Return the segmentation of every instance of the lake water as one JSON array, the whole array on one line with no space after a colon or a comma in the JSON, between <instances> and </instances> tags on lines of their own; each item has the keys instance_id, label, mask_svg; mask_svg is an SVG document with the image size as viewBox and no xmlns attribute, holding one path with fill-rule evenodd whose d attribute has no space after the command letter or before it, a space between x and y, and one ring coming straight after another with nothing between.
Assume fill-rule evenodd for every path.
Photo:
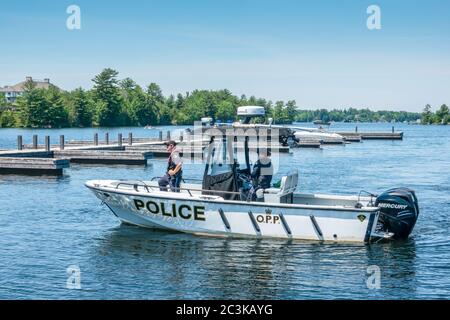
<instances>
[{"instance_id":1,"label":"lake water","mask_svg":"<svg viewBox=\"0 0 450 320\"><path fill-rule=\"evenodd\" d=\"M61 177L0 176L0 299L279 299L413 299L450 298L450 126L419 126L396 124L396 130L405 131L404 141L368 141L341 146L325 146L322 150L308 149L293 150L292 154L282 156L276 179L294 167L300 171L299 189L306 192L343 193L358 193L361 189L377 193L392 187L407 186L416 190L420 203L420 215L410 240L380 244L323 244L315 242L264 240L218 239L168 232L152 231L136 227L121 225L114 215L82 184L89 179L147 179L161 174L166 163L162 160L152 160L148 167L74 165ZM126 135L131 130L135 137L157 136L161 127L155 130L136 128L39 130L0 129L0 149L15 148L17 134L23 134L25 143L30 143L32 134L39 134L41 144L45 135L50 135L56 143L60 134L65 134L66 139L92 139L93 132L110 132L111 140L119 131ZM68 266L79 266L81 289L67 289ZM380 289L368 289L369 266L379 266L381 273ZM359 130L391 131L391 124L358 124ZM199 178L202 171L198 164L185 169L184 177ZM332 130L354 130L355 124L333 124Z\"/></svg>"}]
</instances>

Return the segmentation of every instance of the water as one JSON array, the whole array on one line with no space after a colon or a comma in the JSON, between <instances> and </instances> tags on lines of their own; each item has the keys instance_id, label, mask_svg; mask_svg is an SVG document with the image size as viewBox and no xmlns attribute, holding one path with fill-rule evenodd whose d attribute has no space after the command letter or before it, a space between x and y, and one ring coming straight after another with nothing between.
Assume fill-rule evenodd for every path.
<instances>
[{"instance_id":1,"label":"water","mask_svg":"<svg viewBox=\"0 0 450 320\"><path fill-rule=\"evenodd\" d=\"M368 141L342 146L325 146L323 150L301 149L282 157L277 179L293 167L300 171L299 189L306 192L357 193L362 189L379 193L391 187L407 186L417 190L421 212L411 238L405 241L380 244L325 244L297 241L219 239L156 231L123 225L82 185L88 179L142 179L160 175L165 165L164 161L152 161L149 167L109 166L72 166L62 178L14 176L0 176L0 299L293 299L413 299L450 298L450 238L449 234L450 194L450 126L412 126L396 124L396 129L406 132L404 141ZM98 130L92 129L34 130L0 129L0 149L14 148L17 134L23 134L25 142L30 141L32 134L51 135L55 143L59 134L65 134L67 139L91 139L94 132L110 131L112 137L118 133L132 131L136 137L157 135L158 129L119 128ZM81 290L67 290L67 267L77 265L81 271ZM367 282L371 275L366 268L376 265L381 269L380 289L368 289ZM371 130L390 131L390 124L358 124L360 131ZM185 177L198 178L203 170L198 165L185 169ZM354 130L354 124L334 124L333 130Z\"/></svg>"}]
</instances>

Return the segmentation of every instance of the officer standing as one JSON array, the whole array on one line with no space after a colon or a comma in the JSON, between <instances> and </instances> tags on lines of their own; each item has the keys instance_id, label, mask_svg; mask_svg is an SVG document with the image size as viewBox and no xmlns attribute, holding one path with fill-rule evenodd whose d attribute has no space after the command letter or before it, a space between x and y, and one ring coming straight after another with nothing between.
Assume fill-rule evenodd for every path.
<instances>
[{"instance_id":1,"label":"officer standing","mask_svg":"<svg viewBox=\"0 0 450 320\"><path fill-rule=\"evenodd\" d=\"M159 179L158 183L161 191L167 191L167 186L170 185L171 192L180 192L180 186L182 178L182 160L180 155L176 147L176 141L171 140L166 142L167 150L169 153L168 163L167 167L167 171L165 175Z\"/></svg>"}]
</instances>

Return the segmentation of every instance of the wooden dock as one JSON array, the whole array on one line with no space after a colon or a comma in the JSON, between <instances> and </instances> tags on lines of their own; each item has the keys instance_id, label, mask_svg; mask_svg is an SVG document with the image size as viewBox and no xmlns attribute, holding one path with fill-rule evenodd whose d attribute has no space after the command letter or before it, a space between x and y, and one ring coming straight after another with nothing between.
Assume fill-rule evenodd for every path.
<instances>
[{"instance_id":1,"label":"wooden dock","mask_svg":"<svg viewBox=\"0 0 450 320\"><path fill-rule=\"evenodd\" d=\"M321 148L322 142L323 141L317 140L305 140L303 139L301 140L295 144L295 147L302 148Z\"/></svg>"},{"instance_id":2,"label":"wooden dock","mask_svg":"<svg viewBox=\"0 0 450 320\"><path fill-rule=\"evenodd\" d=\"M61 175L64 169L69 167L71 163L143 165L147 165L147 160L153 158L167 158L169 155L164 144L166 140L174 140L178 143L181 156L188 158L204 158L210 138L198 137L187 132L180 132L175 135L168 131L163 140L163 134L161 130L158 137L151 137L135 138L131 132L125 138L120 132L114 140L110 139L109 133L105 133L103 141L99 139L98 133L93 134L93 140L73 140L66 142L63 134L59 138L59 144L50 144L50 136L45 136L44 145L38 145L38 135L33 135L31 144L24 144L22 136L17 136L17 150L0 150L0 173L39 174ZM337 132L345 138L344 143L378 139L387 140L403 140L403 132L395 132L394 127L391 132L358 132L358 126L354 132ZM299 141L295 147L304 148L321 148L321 144L341 144L342 140L310 140ZM270 144L266 147L274 153L290 153L290 148L277 143L274 145ZM250 151L256 151L258 143L250 141ZM238 146L238 150L243 147ZM260 145L259 149L264 148Z\"/></svg>"},{"instance_id":3,"label":"wooden dock","mask_svg":"<svg viewBox=\"0 0 450 320\"><path fill-rule=\"evenodd\" d=\"M360 134L356 134L358 135L344 135L344 138L346 142L361 142L362 138Z\"/></svg>"},{"instance_id":4,"label":"wooden dock","mask_svg":"<svg viewBox=\"0 0 450 320\"><path fill-rule=\"evenodd\" d=\"M65 168L69 168L70 164L68 159L40 158L30 158L0 157L0 174L15 174L38 175L62 175Z\"/></svg>"},{"instance_id":5,"label":"wooden dock","mask_svg":"<svg viewBox=\"0 0 450 320\"><path fill-rule=\"evenodd\" d=\"M73 144L66 144L64 136L60 136L59 145L50 145L50 136L46 136L44 145L38 145L38 137L34 134L32 144L24 144L22 136L18 136L17 141L17 150L0 150L0 174L8 174L12 173L16 174L35 175L61 175L64 169L70 167L70 163L109 164L142 165L147 165L147 160L154 155L150 152L143 150L130 151L125 150L125 144L121 134L118 135L118 144L110 144L108 140L101 143L98 140L98 134L95 133L93 143L86 143L78 141ZM145 139L148 143L161 145L162 141L158 141ZM134 138L129 134L127 146L133 144Z\"/></svg>"},{"instance_id":6,"label":"wooden dock","mask_svg":"<svg viewBox=\"0 0 450 320\"><path fill-rule=\"evenodd\" d=\"M54 158L69 158L71 163L101 164L113 164L136 165L147 165L147 160L152 157L152 153L150 152L121 151L111 150L67 150L54 150Z\"/></svg>"},{"instance_id":7,"label":"wooden dock","mask_svg":"<svg viewBox=\"0 0 450 320\"><path fill-rule=\"evenodd\" d=\"M336 132L339 134L343 136L348 141L352 141L352 139L357 139L359 138L363 140L402 140L403 138L403 132Z\"/></svg>"},{"instance_id":8,"label":"wooden dock","mask_svg":"<svg viewBox=\"0 0 450 320\"><path fill-rule=\"evenodd\" d=\"M163 158L167 159L170 155L165 146L150 145L141 145L137 146L125 146L125 150L129 152L143 152L148 153L151 158ZM192 148L188 147L181 147L177 149L179 150L180 156L192 158L193 157L203 157L204 151L204 147L196 147Z\"/></svg>"},{"instance_id":9,"label":"wooden dock","mask_svg":"<svg viewBox=\"0 0 450 320\"><path fill-rule=\"evenodd\" d=\"M340 139L332 138L323 138L322 140L321 138L321 143L325 145L341 145L346 143L346 140L344 139L338 138Z\"/></svg>"},{"instance_id":10,"label":"wooden dock","mask_svg":"<svg viewBox=\"0 0 450 320\"><path fill-rule=\"evenodd\" d=\"M2 150L4 151L0 151L0 158L6 157L13 158L53 158L53 151L39 150Z\"/></svg>"},{"instance_id":11,"label":"wooden dock","mask_svg":"<svg viewBox=\"0 0 450 320\"><path fill-rule=\"evenodd\" d=\"M154 158L166 158L170 155L167 151L166 146L161 143L156 143L144 143L134 144L131 146L125 146L125 150L130 151L143 151L148 152L152 154ZM181 141L177 149L179 150L181 157L195 157L204 156L207 151L208 141L204 140L197 145L190 142ZM266 147L260 146L259 148L269 149L273 153L289 153L291 149L287 146L283 146L278 144L272 145L270 144ZM256 151L258 147L250 145L249 148L250 151ZM242 147L238 147L237 150L242 152L243 148Z\"/></svg>"},{"instance_id":12,"label":"wooden dock","mask_svg":"<svg viewBox=\"0 0 450 320\"><path fill-rule=\"evenodd\" d=\"M259 149L267 149L272 153L290 153L290 148L289 146L275 145L268 144L267 146L265 145L255 146L249 145L249 151L251 151L255 152ZM242 147L238 147L237 150L240 151L244 151L244 148Z\"/></svg>"}]
</instances>

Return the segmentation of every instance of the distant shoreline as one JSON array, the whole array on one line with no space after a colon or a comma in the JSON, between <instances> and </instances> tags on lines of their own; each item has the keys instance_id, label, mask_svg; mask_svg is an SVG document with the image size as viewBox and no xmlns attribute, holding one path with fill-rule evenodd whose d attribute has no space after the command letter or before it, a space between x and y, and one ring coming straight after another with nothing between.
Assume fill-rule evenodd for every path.
<instances>
[{"instance_id":1,"label":"distant shoreline","mask_svg":"<svg viewBox=\"0 0 450 320\"><path fill-rule=\"evenodd\" d=\"M111 129L130 128L134 128L145 129L145 126L137 126L131 125L129 126L100 126L78 127L70 126L72 127L0 127L0 130L4 129L35 130L53 130L76 129L86 130L93 129ZM326 128L331 127L335 124L346 124L358 126L359 125L390 125L394 126L397 125L406 125L429 126L446 126L446 124L439 124L435 123L429 124L424 124L413 122L380 122L341 122L335 121L328 125L322 125L322 127ZM151 128L146 130L161 130L161 128L174 127L174 128L181 127L189 127L194 125L192 124L162 124L158 125L155 125ZM281 125L295 125L299 124L304 125L309 124L316 127L320 126L320 125L316 125L311 122L307 122L293 121L295 122L280 124Z\"/></svg>"},{"instance_id":2,"label":"distant shoreline","mask_svg":"<svg viewBox=\"0 0 450 320\"><path fill-rule=\"evenodd\" d=\"M238 106L264 106L266 119L273 119L273 124L310 123L320 121L326 126L328 122L361 123L378 123L445 124L450 122L449 109L445 104L433 113L430 105L425 106L424 113L382 110L374 111L367 108L359 109L354 108L303 110L298 107L295 100L283 101L272 101L253 96L235 95L229 90L196 90L183 94L164 96L158 84L152 82L146 87L140 87L131 78L119 79L117 70L106 68L93 79L94 85L92 89L87 91L81 88L68 92L60 89L50 84L47 89L39 88L31 78L23 84L23 92L14 103L7 103L5 95L0 95L0 128L61 128L142 126L175 125L190 125L204 117L209 117L215 121L224 123L237 120L236 113Z\"/></svg>"}]
</instances>

